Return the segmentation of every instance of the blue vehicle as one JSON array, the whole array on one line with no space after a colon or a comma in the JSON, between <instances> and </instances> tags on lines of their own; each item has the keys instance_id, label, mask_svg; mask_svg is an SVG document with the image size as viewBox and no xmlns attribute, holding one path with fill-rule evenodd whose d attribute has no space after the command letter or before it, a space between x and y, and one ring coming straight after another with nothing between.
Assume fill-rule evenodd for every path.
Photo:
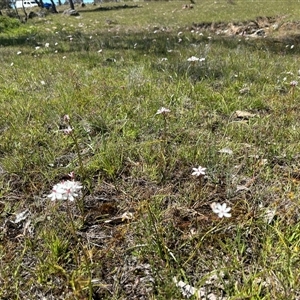
<instances>
[{"instance_id":1,"label":"blue vehicle","mask_svg":"<svg viewBox=\"0 0 300 300\"><path fill-rule=\"evenodd\" d=\"M50 3L44 3L44 8L48 9L51 8L52 4Z\"/></svg>"}]
</instances>

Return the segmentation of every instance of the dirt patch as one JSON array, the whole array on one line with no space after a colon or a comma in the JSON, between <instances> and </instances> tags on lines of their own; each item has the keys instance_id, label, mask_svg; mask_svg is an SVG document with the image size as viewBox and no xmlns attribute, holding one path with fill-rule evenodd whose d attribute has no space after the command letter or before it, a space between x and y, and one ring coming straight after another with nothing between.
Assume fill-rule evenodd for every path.
<instances>
[{"instance_id":1,"label":"dirt patch","mask_svg":"<svg viewBox=\"0 0 300 300\"><path fill-rule=\"evenodd\" d=\"M258 17L254 20L245 21L241 22L209 22L193 23L192 29L194 30L211 32L218 35L231 36L239 35L243 36L260 37L264 37L270 35L281 36L287 34L300 34L300 22L296 21L292 22L284 22L284 17L277 16L279 17Z\"/></svg>"}]
</instances>

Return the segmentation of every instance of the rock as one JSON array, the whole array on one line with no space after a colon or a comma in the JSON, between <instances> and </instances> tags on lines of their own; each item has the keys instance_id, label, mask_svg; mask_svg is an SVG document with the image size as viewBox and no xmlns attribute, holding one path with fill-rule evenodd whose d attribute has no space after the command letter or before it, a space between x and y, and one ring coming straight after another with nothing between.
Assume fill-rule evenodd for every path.
<instances>
[{"instance_id":1,"label":"rock","mask_svg":"<svg viewBox=\"0 0 300 300\"><path fill-rule=\"evenodd\" d=\"M38 14L32 11L30 11L29 15L28 13L28 18L31 19L32 19L39 16L38 15Z\"/></svg>"},{"instance_id":2,"label":"rock","mask_svg":"<svg viewBox=\"0 0 300 300\"><path fill-rule=\"evenodd\" d=\"M46 16L46 13L45 12L41 10L42 11L36 12L37 16L41 18Z\"/></svg>"}]
</instances>

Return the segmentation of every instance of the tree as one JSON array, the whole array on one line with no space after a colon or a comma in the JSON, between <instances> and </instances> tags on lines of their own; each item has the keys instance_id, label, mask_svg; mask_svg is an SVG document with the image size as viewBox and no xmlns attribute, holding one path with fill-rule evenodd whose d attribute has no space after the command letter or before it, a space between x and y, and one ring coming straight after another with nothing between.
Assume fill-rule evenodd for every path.
<instances>
[{"instance_id":1,"label":"tree","mask_svg":"<svg viewBox=\"0 0 300 300\"><path fill-rule=\"evenodd\" d=\"M43 6L44 8L43 0L34 0L38 5L38 6L42 8Z\"/></svg>"},{"instance_id":2,"label":"tree","mask_svg":"<svg viewBox=\"0 0 300 300\"><path fill-rule=\"evenodd\" d=\"M73 0L69 0L70 6L71 9L74 10L75 10L74 4Z\"/></svg>"},{"instance_id":3,"label":"tree","mask_svg":"<svg viewBox=\"0 0 300 300\"><path fill-rule=\"evenodd\" d=\"M11 0L0 0L0 9L4 9L11 8L12 6L12 4Z\"/></svg>"},{"instance_id":4,"label":"tree","mask_svg":"<svg viewBox=\"0 0 300 300\"><path fill-rule=\"evenodd\" d=\"M53 13L58 13L57 8L56 10L56 6L53 0L50 0L52 5L51 9L52 7L52 10Z\"/></svg>"}]
</instances>

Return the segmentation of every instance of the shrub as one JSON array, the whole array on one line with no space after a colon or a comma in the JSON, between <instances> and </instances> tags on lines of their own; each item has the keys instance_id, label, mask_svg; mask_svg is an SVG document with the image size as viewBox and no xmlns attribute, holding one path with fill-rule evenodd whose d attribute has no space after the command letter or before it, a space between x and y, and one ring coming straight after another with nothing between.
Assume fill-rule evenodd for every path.
<instances>
[{"instance_id":1,"label":"shrub","mask_svg":"<svg viewBox=\"0 0 300 300\"><path fill-rule=\"evenodd\" d=\"M10 29L16 28L20 26L20 22L19 20L14 18L10 18L6 16L0 16L0 32L2 32L6 31Z\"/></svg>"}]
</instances>

